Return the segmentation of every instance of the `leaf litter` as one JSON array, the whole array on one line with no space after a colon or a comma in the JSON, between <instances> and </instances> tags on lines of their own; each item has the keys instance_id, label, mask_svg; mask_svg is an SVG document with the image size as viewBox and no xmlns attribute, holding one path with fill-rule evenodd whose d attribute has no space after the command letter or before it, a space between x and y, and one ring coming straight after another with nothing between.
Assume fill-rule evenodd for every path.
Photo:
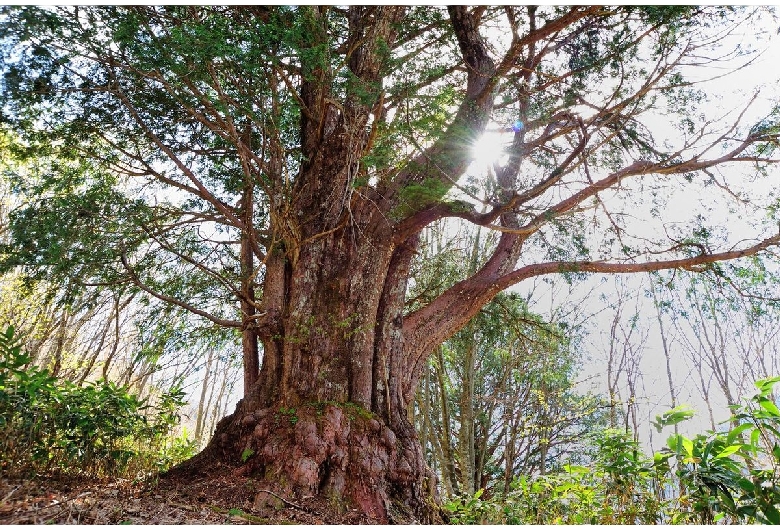
<instances>
[{"instance_id":1,"label":"leaf litter","mask_svg":"<svg viewBox=\"0 0 780 530\"><path fill-rule=\"evenodd\" d=\"M144 480L114 479L99 479L58 475L15 478L0 477L0 524L77 524L81 525L104 524L317 524L374 523L355 510L336 510L321 499L313 498L292 500L284 499L274 507L264 503L260 508L256 499L267 494L279 497L249 478L222 470L194 480L185 480L177 475L156 477Z\"/></svg>"}]
</instances>

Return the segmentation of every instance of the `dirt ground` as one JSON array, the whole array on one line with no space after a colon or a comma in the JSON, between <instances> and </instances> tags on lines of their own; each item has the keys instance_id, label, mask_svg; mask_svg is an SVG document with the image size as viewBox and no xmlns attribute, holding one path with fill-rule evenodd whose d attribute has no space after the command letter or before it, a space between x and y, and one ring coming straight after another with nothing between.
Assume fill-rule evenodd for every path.
<instances>
[{"instance_id":1,"label":"dirt ground","mask_svg":"<svg viewBox=\"0 0 780 530\"><path fill-rule=\"evenodd\" d=\"M173 477L159 477L145 481L88 479L57 476L42 476L24 479L0 478L0 524L345 524L364 524L372 522L356 511L332 506L322 500L306 499L293 501L279 497L255 484L252 480L224 469L194 481Z\"/></svg>"}]
</instances>

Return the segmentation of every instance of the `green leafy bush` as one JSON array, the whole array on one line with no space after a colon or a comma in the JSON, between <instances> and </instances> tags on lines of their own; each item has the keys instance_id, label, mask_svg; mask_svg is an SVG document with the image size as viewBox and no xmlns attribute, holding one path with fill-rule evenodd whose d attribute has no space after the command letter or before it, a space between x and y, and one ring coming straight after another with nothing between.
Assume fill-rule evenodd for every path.
<instances>
[{"instance_id":1,"label":"green leafy bush","mask_svg":"<svg viewBox=\"0 0 780 530\"><path fill-rule=\"evenodd\" d=\"M178 410L183 405L183 392L176 390L162 395L154 406L140 399L124 388L103 380L81 386L54 377L46 371L30 365L30 358L22 352L12 328L0 334L0 468L4 474L53 471L100 476L135 475L146 472L162 470L192 455L195 451L194 442L172 438L171 431L179 422Z\"/></svg>"},{"instance_id":2,"label":"green leafy bush","mask_svg":"<svg viewBox=\"0 0 780 530\"><path fill-rule=\"evenodd\" d=\"M444 505L454 523L529 524L710 524L719 522L756 524L780 524L780 410L772 397L773 388L780 376L755 382L759 392L744 404L732 407L732 415L724 424L728 427L721 431L709 431L691 438L676 434L669 437L666 448L651 458L642 453L638 445L627 433L612 430L594 434L593 441L598 457L588 466L563 466L559 472L534 477L520 476L515 479L508 495L491 497L481 490L472 497L454 499ZM659 431L692 417L692 411L684 407L678 407L657 417L653 424Z\"/></svg>"},{"instance_id":3,"label":"green leafy bush","mask_svg":"<svg viewBox=\"0 0 780 530\"><path fill-rule=\"evenodd\" d=\"M638 444L624 432L608 429L593 436L598 456L591 466L565 465L557 472L533 477L523 476L515 478L508 495L488 500L458 499L444 506L452 513L453 522L469 524L478 522L494 524L652 524L664 519L669 507L656 493L657 474L652 461L639 451Z\"/></svg>"},{"instance_id":4,"label":"green leafy bush","mask_svg":"<svg viewBox=\"0 0 780 530\"><path fill-rule=\"evenodd\" d=\"M723 432L707 431L690 439L680 435L669 436L667 447L659 456L666 460L674 458L681 487L698 523L711 524L718 521L769 524L780 524L780 475L780 409L771 398L774 385L780 381L780 376L755 382L759 392L744 404L731 407L733 413L727 424L731 427Z\"/></svg>"}]
</instances>

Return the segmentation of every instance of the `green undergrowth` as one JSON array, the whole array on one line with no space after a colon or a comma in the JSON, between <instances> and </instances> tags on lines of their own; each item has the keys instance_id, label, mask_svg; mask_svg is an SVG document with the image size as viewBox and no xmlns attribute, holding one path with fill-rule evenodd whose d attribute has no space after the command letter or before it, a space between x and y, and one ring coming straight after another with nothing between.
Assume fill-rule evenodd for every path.
<instances>
[{"instance_id":1,"label":"green undergrowth","mask_svg":"<svg viewBox=\"0 0 780 530\"><path fill-rule=\"evenodd\" d=\"M732 407L732 414L720 431L708 431L690 438L676 433L668 437L664 449L651 456L645 454L629 433L611 430L599 433L592 439L599 456L588 466L564 465L556 472L542 475L516 477L507 494L480 490L474 496L452 499L444 505L453 522L463 524L710 524L718 523L745 524L780 524L780 412L772 391L780 376L755 382L760 392L742 404ZM652 421L659 432L691 417L694 412L684 407L677 407Z\"/></svg>"},{"instance_id":2,"label":"green undergrowth","mask_svg":"<svg viewBox=\"0 0 780 530\"><path fill-rule=\"evenodd\" d=\"M45 370L31 364L31 359L23 353L11 326L4 333L0 332L0 471L4 475L25 475L58 472L74 475L99 477L103 476L133 478L164 470L194 454L195 446L185 435L176 437L173 433L179 422L178 412L184 402L183 392L177 389L157 396L154 404L133 394L126 388L104 380L80 385L55 377Z\"/></svg>"}]
</instances>

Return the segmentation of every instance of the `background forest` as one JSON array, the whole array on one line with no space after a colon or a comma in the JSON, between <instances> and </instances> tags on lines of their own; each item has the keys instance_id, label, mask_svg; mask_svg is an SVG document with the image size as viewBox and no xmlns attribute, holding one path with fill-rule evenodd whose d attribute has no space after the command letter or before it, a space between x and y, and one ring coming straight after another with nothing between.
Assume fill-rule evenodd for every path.
<instances>
[{"instance_id":1,"label":"background forest","mask_svg":"<svg viewBox=\"0 0 780 530\"><path fill-rule=\"evenodd\" d=\"M529 279L493 297L464 327L430 352L405 416L415 429L427 463L437 477L444 513L454 523L616 524L780 523L780 390L780 261L774 246L767 251L735 261L640 273L630 276L590 274L574 269ZM155 159L146 170L161 182L132 188L104 173L96 180L90 172L122 150L113 145L87 159L75 155L86 132L75 118L63 133L74 145L53 143L50 150L35 148L37 122L18 109L0 123L0 471L10 476L57 475L145 479L188 459L206 446L221 419L232 412L245 393L246 334L219 320L244 302L251 282L242 260L249 243L232 232L212 228L218 214L168 188ZM405 315L428 307L462 279L478 274L508 230L469 223L463 214L433 220L421 229L405 292ZM775 223L778 187L762 187L763 197L753 196L705 166L701 185L677 158L669 165L682 176L679 190L707 214L692 215L691 233L667 233L671 252L709 257L728 242L744 241L735 222L729 235L719 215L725 210L753 228ZM556 222L535 241L540 255L578 260L597 247L631 256L643 230L625 236L643 211L672 225L673 199L664 186L639 186L632 196L617 182L611 209L593 199L610 240L585 239L597 230L585 207ZM622 167L622 151L662 156L644 141L646 125L631 121L653 105L641 109L642 89L631 104L587 123L604 135L599 161L605 168ZM415 152L414 134L442 134L457 97L450 90L418 94L397 88L408 121L386 135ZM486 156L492 145L508 147L524 123L492 123L470 157L474 159L448 208L478 191L499 189L494 177L502 149ZM680 76L663 96L687 149L707 135L713 103ZM769 107L768 118L749 130L755 173L776 183L777 107ZM541 149L535 168L545 172L575 149L577 128L569 123L544 125L532 124L566 146L559 152ZM578 64L601 50L596 34L583 31L565 69L609 68L600 62ZM770 47L770 36L761 32L724 60L732 76L754 60L753 48ZM737 13L723 39L740 38L749 15ZM741 216L759 198L768 205L760 222ZM36 47L26 64L46 70L48 57ZM439 191L413 185L404 191L420 201ZM438 28L446 16L423 14L417 24ZM711 189L734 199L735 207L701 195ZM206 181L219 179L219 163L202 168ZM733 142L741 119L725 115L736 124L719 138ZM5 89L13 90L15 71L4 64ZM349 319L332 323L340 333L351 334ZM218 141L208 155L221 159L223 147ZM241 187L228 178L219 185L230 191ZM430 73L410 58L421 78ZM280 410L295 425L296 411ZM146 157L141 150L116 156ZM243 462L255 456L247 448ZM127 252L137 256L130 267ZM443 31L439 44L452 36Z\"/></svg>"}]
</instances>

